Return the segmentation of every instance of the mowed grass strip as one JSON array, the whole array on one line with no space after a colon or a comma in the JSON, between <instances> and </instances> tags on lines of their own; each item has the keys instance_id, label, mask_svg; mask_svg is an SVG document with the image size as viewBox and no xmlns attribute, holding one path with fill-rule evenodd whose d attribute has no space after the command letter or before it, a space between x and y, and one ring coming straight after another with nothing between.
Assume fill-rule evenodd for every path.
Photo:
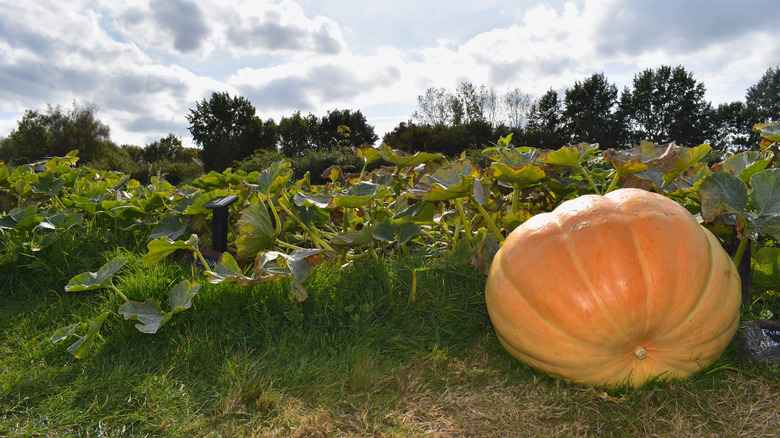
<instances>
[{"instance_id":1,"label":"mowed grass strip","mask_svg":"<svg viewBox=\"0 0 780 438\"><path fill-rule=\"evenodd\" d=\"M496 342L483 302L484 279L467 266L437 267L428 261L400 256L341 269L333 265L319 265L305 283L310 297L300 305L291 300L288 280L248 287L208 284L197 276L203 287L192 308L178 315L156 335L143 335L115 312L121 301L111 290L66 294L62 288L75 273L94 271L119 253L131 258L114 281L130 299L142 301L153 296L166 309L169 289L183 278L191 277L191 267L176 255L148 270L141 267L143 240L124 249L102 231L86 231L83 235L65 236L40 251L22 251L18 262L0 268L0 436L324 436L495 436L775 436L780 428L780 369L776 366L746 364L733 346L714 367L685 382L654 382L643 388L608 391L564 383L540 374L511 358ZM90 318L107 310L112 311L89 358L77 360L64 351L68 344L52 344L48 339L55 329ZM416 294L412 294L412 269L418 280Z\"/></svg>"}]
</instances>

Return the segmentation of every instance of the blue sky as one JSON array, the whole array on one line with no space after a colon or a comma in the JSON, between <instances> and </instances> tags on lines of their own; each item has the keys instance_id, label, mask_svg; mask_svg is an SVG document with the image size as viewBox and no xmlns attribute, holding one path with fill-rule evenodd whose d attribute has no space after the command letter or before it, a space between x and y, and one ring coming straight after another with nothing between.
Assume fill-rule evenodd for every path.
<instances>
[{"instance_id":1,"label":"blue sky","mask_svg":"<svg viewBox=\"0 0 780 438\"><path fill-rule=\"evenodd\" d=\"M145 145L173 133L191 145L185 116L195 103L219 90L246 97L256 106L258 116L277 120L298 110L320 116L333 109L360 110L380 135L410 118L416 107L416 98L432 86L454 90L461 81L493 88L499 92L517 88L536 97L551 88L561 92L594 73L601 72L622 91L641 70L667 65L682 65L707 87L707 97L714 105L744 99L747 88L757 82L768 68L780 64L780 39L776 35L780 4L777 0L659 0L651 2L625 0L515 1L407 0L386 1L260 0L145 0L37 1L0 0L0 136L8 135L26 109L45 110L47 104L69 107L72 103L96 105L98 118L110 126L115 143Z\"/></svg>"}]
</instances>

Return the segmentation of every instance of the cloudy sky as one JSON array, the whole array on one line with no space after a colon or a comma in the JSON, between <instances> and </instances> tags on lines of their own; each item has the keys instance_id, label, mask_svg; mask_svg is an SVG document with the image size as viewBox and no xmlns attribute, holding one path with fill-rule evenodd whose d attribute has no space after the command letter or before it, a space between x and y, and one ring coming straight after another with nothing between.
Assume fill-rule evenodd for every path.
<instances>
[{"instance_id":1,"label":"cloudy sky","mask_svg":"<svg viewBox=\"0 0 780 438\"><path fill-rule=\"evenodd\" d=\"M518 88L537 97L550 88L562 91L594 73L602 72L622 90L639 71L664 65L682 65L706 86L708 99L715 104L744 99L747 88L756 83L770 66L780 65L780 39L776 36L780 5L777 0L576 0L572 1L506 0L362 0L90 0L0 0L0 137L9 134L26 109L45 111L47 105L95 104L98 118L110 126L114 143L145 145L174 132L190 145L186 113L215 90L249 98L262 119L287 117L297 110L321 116L334 109L360 110L380 135L410 118L416 107L416 98L432 86L450 89L465 81L502 91Z\"/></svg>"}]
</instances>

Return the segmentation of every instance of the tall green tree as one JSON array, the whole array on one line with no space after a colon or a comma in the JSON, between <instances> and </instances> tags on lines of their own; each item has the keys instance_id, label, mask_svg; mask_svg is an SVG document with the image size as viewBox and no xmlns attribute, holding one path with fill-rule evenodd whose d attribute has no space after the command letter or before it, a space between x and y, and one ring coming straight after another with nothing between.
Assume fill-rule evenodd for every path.
<instances>
[{"instance_id":1,"label":"tall green tree","mask_svg":"<svg viewBox=\"0 0 780 438\"><path fill-rule=\"evenodd\" d=\"M366 144L373 145L378 139L373 127L369 125L366 118L360 111L342 110L336 110L328 111L326 115L321 118L319 132L320 137L318 147L321 150L329 150L339 147L354 148Z\"/></svg>"},{"instance_id":2,"label":"tall green tree","mask_svg":"<svg viewBox=\"0 0 780 438\"><path fill-rule=\"evenodd\" d=\"M746 105L749 112L749 116L754 123L759 123L776 122L780 121L780 66L772 68L769 68L762 77L759 82L749 88L746 95Z\"/></svg>"},{"instance_id":3,"label":"tall green tree","mask_svg":"<svg viewBox=\"0 0 780 438\"><path fill-rule=\"evenodd\" d=\"M148 163L151 163L165 160L170 162L181 161L184 156L184 148L181 139L171 132L167 137L164 137L159 140L149 144L144 148L143 155L143 160Z\"/></svg>"},{"instance_id":4,"label":"tall green tree","mask_svg":"<svg viewBox=\"0 0 780 438\"><path fill-rule=\"evenodd\" d=\"M738 101L721 104L714 110L712 121L713 133L711 145L714 149L733 152L753 148L757 146L758 140L751 135L752 127L754 122L750 120L748 109L744 102Z\"/></svg>"},{"instance_id":5,"label":"tall green tree","mask_svg":"<svg viewBox=\"0 0 780 438\"><path fill-rule=\"evenodd\" d=\"M660 144L674 141L684 146L693 146L709 140L712 133L710 117L713 111L710 103L705 100L705 87L681 66L674 67L662 66L657 69L647 69L633 77L633 90L625 90L621 96L620 109L625 114L631 141L649 140Z\"/></svg>"},{"instance_id":6,"label":"tall green tree","mask_svg":"<svg viewBox=\"0 0 780 438\"><path fill-rule=\"evenodd\" d=\"M37 111L27 110L22 118L17 124L17 129L13 131L4 139L0 148L0 159L17 163L28 163L50 156L63 156L73 150L78 150L82 162L90 162L98 159L104 150L111 145L109 127L96 118L96 107L89 105L81 106L74 102L71 110L65 110L60 106L47 106L46 112L42 114Z\"/></svg>"},{"instance_id":7,"label":"tall green tree","mask_svg":"<svg viewBox=\"0 0 780 438\"><path fill-rule=\"evenodd\" d=\"M254 150L271 146L262 143L263 133L263 122L255 115L256 109L246 98L238 96L232 97L226 92L214 92L208 100L204 99L196 104L196 109L191 109L187 117L190 124L189 130L195 143L202 148L201 158L206 171L213 170L222 171L230 166L236 161L251 155Z\"/></svg>"},{"instance_id":8,"label":"tall green tree","mask_svg":"<svg viewBox=\"0 0 780 438\"><path fill-rule=\"evenodd\" d=\"M303 156L308 151L317 149L317 143L319 135L319 119L311 113L307 117L302 116L300 111L297 111L289 117L282 117L278 125L280 152L286 156L291 157Z\"/></svg>"},{"instance_id":9,"label":"tall green tree","mask_svg":"<svg viewBox=\"0 0 780 438\"><path fill-rule=\"evenodd\" d=\"M562 113L564 131L573 143L587 142L592 143L599 143L602 149L618 147L622 139L622 125L618 113L617 86L609 83L603 72L591 76L581 82L577 81L572 88L566 91L564 101L565 108Z\"/></svg>"},{"instance_id":10,"label":"tall green tree","mask_svg":"<svg viewBox=\"0 0 780 438\"><path fill-rule=\"evenodd\" d=\"M551 88L536 100L532 105L529 114L525 140L528 146L540 148L557 148L569 142L564 133L563 114L562 103L557 92Z\"/></svg>"}]
</instances>

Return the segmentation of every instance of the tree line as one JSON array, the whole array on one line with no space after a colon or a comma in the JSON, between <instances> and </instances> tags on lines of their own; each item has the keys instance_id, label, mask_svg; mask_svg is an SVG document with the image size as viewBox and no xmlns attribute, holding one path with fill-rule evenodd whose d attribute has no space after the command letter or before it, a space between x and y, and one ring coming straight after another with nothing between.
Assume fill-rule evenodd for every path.
<instances>
[{"instance_id":1,"label":"tree line","mask_svg":"<svg viewBox=\"0 0 780 438\"><path fill-rule=\"evenodd\" d=\"M400 150L436 152L453 155L470 148L479 148L493 139L513 133L513 144L543 148L557 148L565 144L585 142L599 144L602 149L629 147L644 139L660 144L675 142L686 147L708 142L715 150L732 151L755 147L759 135L751 131L753 124L780 120L780 73L777 68L769 68L760 81L748 89L745 100L721 104L715 107L705 99L705 86L683 67L662 66L656 69L647 69L635 75L631 86L619 93L615 84L609 82L604 73L596 73L576 83L561 94L551 89L535 100L517 88L502 94L484 86L478 88L469 83L461 83L454 92L441 88L430 88L418 98L417 109L409 121L400 124L384 137L383 141Z\"/></svg>"},{"instance_id":2,"label":"tree line","mask_svg":"<svg viewBox=\"0 0 780 438\"><path fill-rule=\"evenodd\" d=\"M536 99L518 88L501 93L487 87L464 82L453 91L432 87L417 99L417 107L411 118L383 136L382 141L394 148L412 153L417 151L440 152L453 157L468 149L479 149L512 132L513 145L552 148L578 142L599 143L602 148L622 148L646 139L661 144L674 141L687 147L709 142L716 150L731 151L756 147L757 135L751 131L753 124L780 120L780 68L769 68L759 82L748 88L745 100L714 106L705 100L705 86L681 66L662 66L635 74L631 86L621 91L600 72L576 82L562 93L551 89ZM209 98L196 103L186 116L196 149L183 147L181 139L173 133L145 146L127 145L118 146L110 141L110 128L98 119L96 107L74 105L69 109L49 105L45 112L27 110L9 135L0 139L0 160L14 164L30 163L46 156L60 156L78 148L82 162L99 169L118 170L144 181L154 174L169 174L180 180L187 174L237 167L259 153L279 154L292 159L311 154L347 151L364 144L374 145L379 139L360 110L333 110L320 117L298 111L279 120L261 119L249 99L215 91Z\"/></svg>"}]
</instances>

